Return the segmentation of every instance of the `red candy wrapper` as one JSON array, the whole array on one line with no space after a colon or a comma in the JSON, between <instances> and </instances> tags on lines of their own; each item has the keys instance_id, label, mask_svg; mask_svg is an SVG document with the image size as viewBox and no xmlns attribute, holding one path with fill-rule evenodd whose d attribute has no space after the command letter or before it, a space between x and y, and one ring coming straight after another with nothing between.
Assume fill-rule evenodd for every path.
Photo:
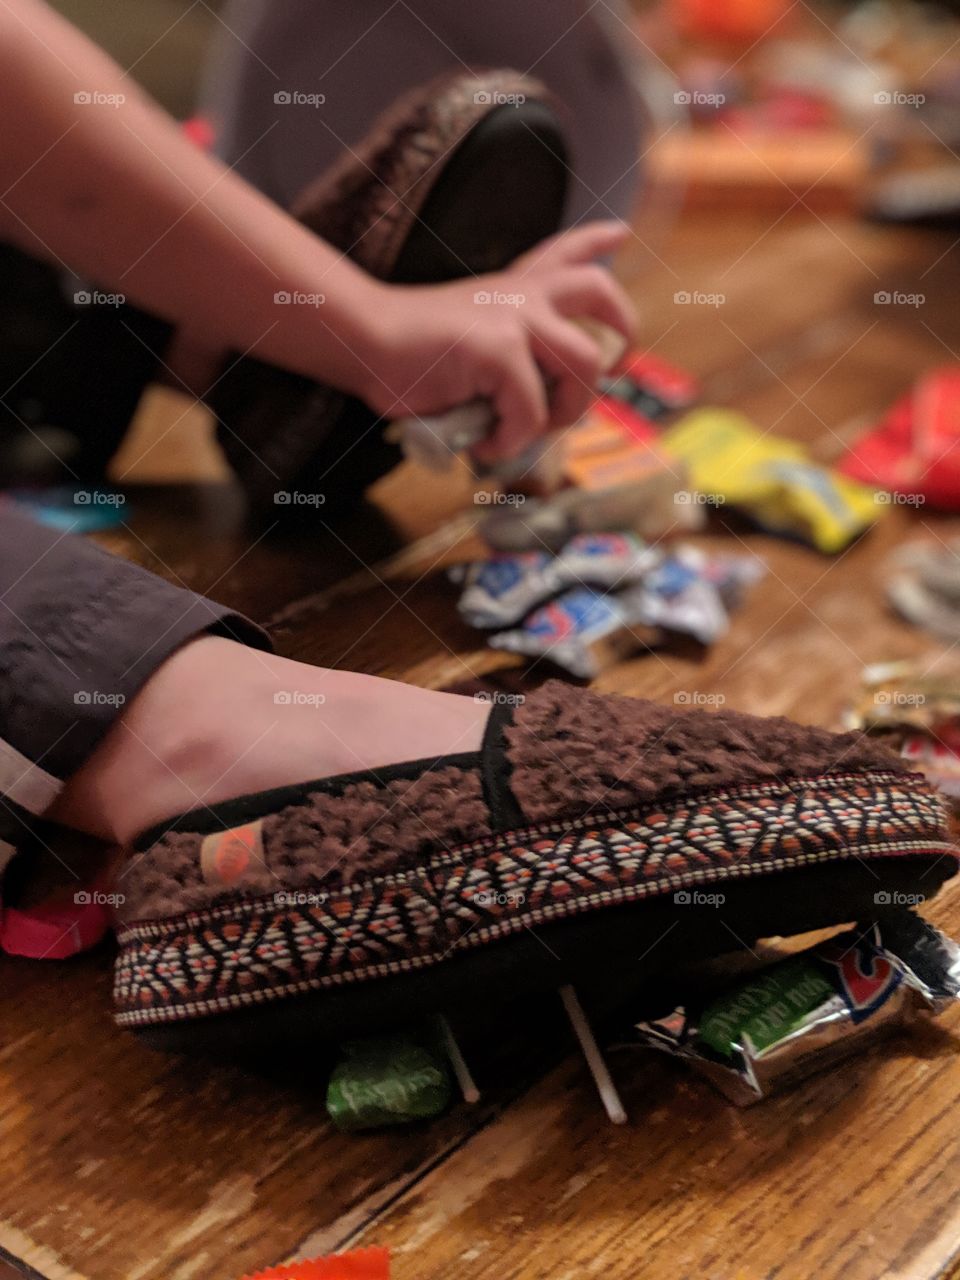
<instances>
[{"instance_id":1,"label":"red candy wrapper","mask_svg":"<svg viewBox=\"0 0 960 1280\"><path fill-rule=\"evenodd\" d=\"M628 405L637 414L646 419L658 419L666 414L689 408L698 400L700 391L699 384L695 378L684 370L651 353L639 353L628 356L621 364L616 373L602 381L601 390L605 398L617 400Z\"/></svg>"},{"instance_id":2,"label":"red candy wrapper","mask_svg":"<svg viewBox=\"0 0 960 1280\"><path fill-rule=\"evenodd\" d=\"M960 369L960 365L936 369L921 378L910 393L896 402L878 425L859 439L840 463L838 469L851 478L946 509L960 509Z\"/></svg>"},{"instance_id":3,"label":"red candy wrapper","mask_svg":"<svg viewBox=\"0 0 960 1280\"><path fill-rule=\"evenodd\" d=\"M242 1280L389 1280L389 1251L383 1248L369 1247L342 1254L296 1263L283 1265L243 1277Z\"/></svg>"}]
</instances>

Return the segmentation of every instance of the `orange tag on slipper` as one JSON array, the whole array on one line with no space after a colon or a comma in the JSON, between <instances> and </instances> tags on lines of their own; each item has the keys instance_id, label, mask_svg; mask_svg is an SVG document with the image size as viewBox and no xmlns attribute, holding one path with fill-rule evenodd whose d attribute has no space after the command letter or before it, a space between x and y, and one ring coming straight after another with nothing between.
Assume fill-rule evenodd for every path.
<instances>
[{"instance_id":1,"label":"orange tag on slipper","mask_svg":"<svg viewBox=\"0 0 960 1280\"><path fill-rule=\"evenodd\" d=\"M206 835L201 845L200 857L202 878L207 884L226 887L232 886L242 879L251 868L263 862L262 819L238 827Z\"/></svg>"},{"instance_id":2,"label":"orange tag on slipper","mask_svg":"<svg viewBox=\"0 0 960 1280\"><path fill-rule=\"evenodd\" d=\"M244 1277L243 1280L389 1280L389 1252L386 1248L370 1247L346 1253L299 1263L284 1265Z\"/></svg>"}]
</instances>

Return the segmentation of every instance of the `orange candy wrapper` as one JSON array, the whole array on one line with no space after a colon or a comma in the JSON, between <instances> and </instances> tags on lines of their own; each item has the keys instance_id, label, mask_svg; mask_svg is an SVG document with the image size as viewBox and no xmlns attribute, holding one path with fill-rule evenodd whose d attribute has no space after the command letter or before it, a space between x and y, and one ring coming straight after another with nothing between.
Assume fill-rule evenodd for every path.
<instances>
[{"instance_id":1,"label":"orange candy wrapper","mask_svg":"<svg viewBox=\"0 0 960 1280\"><path fill-rule=\"evenodd\" d=\"M389 1280L389 1252L386 1248L368 1247L343 1254L283 1265L243 1277L242 1280Z\"/></svg>"}]
</instances>

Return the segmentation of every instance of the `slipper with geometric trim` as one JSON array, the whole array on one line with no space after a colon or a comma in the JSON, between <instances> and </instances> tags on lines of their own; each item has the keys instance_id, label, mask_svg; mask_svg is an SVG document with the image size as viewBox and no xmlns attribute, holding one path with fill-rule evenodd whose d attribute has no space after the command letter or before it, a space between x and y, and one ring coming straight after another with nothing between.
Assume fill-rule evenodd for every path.
<instances>
[{"instance_id":1,"label":"slipper with geometric trim","mask_svg":"<svg viewBox=\"0 0 960 1280\"><path fill-rule=\"evenodd\" d=\"M550 682L522 700L494 704L481 750L332 778L243 797L184 815L144 834L122 879L124 898L115 984L116 1020L167 1047L183 1049L329 1038L390 1027L435 1010L503 999L615 973L655 977L682 963L750 946L756 939L874 918L889 906L929 899L958 868L941 801L929 785L873 740L730 711L685 710Z\"/></svg>"}]
</instances>

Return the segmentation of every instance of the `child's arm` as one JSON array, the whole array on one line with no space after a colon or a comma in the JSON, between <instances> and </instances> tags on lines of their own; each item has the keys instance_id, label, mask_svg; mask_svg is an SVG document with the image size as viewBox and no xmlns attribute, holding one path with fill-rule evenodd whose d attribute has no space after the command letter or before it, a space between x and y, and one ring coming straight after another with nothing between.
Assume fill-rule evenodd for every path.
<instances>
[{"instance_id":1,"label":"child's arm","mask_svg":"<svg viewBox=\"0 0 960 1280\"><path fill-rule=\"evenodd\" d=\"M11 0L0 6L0 117L6 122L0 149L0 235L33 253L61 263L223 348L235 348L355 393L383 413L438 411L481 394L494 398L501 414L500 445L512 453L545 427L575 417L599 368L597 349L563 317L590 314L627 330L630 307L611 280L583 259L610 251L623 237L623 230L606 224L576 231L523 260L521 276L496 286L529 299L512 314L473 305L476 281L428 288L394 288L376 282L219 163L185 141L176 125L99 49L39 0ZM322 306L277 306L277 291L324 295ZM560 379L552 410L548 413L535 360Z\"/></svg>"}]
</instances>

